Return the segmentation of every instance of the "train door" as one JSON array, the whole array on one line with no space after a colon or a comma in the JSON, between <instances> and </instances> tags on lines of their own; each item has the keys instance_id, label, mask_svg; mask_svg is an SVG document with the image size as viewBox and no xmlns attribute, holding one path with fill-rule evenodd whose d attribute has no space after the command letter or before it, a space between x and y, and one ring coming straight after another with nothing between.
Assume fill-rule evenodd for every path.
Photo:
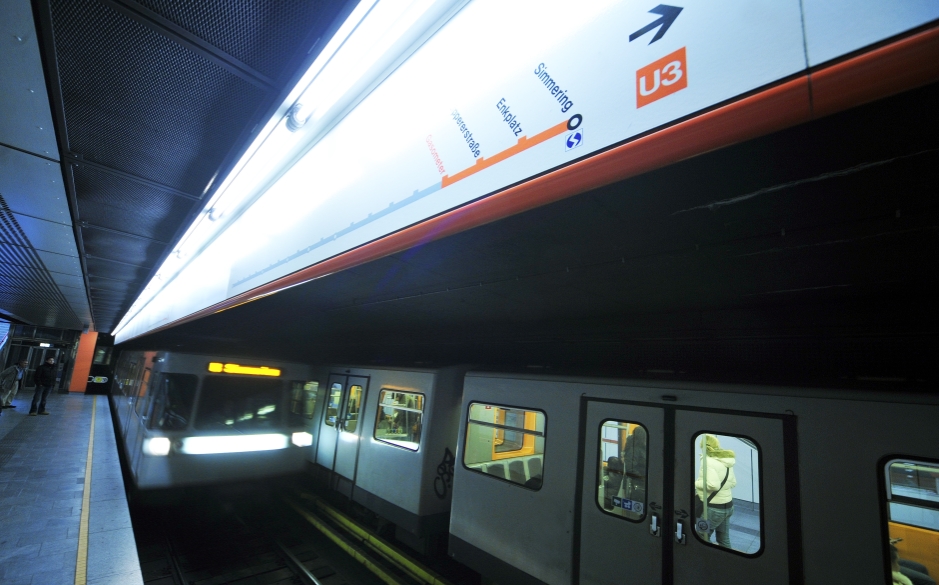
<instances>
[{"instance_id":1,"label":"train door","mask_svg":"<svg viewBox=\"0 0 939 585\"><path fill-rule=\"evenodd\" d=\"M785 441L786 433L795 433L784 417L587 400L586 407L580 529L578 583L582 585L644 584L695 585L757 582L768 585L782 585L801 581L801 549L795 545L787 511L797 515L798 501L796 482L787 482L786 468L795 470L795 453L785 451L795 440Z\"/></svg>"},{"instance_id":2,"label":"train door","mask_svg":"<svg viewBox=\"0 0 939 585\"><path fill-rule=\"evenodd\" d=\"M317 450L316 463L332 471L334 464L336 447L338 440L338 431L339 411L341 406L346 385L347 376L331 375L328 378L325 400L325 406L317 443Z\"/></svg>"},{"instance_id":3,"label":"train door","mask_svg":"<svg viewBox=\"0 0 939 585\"><path fill-rule=\"evenodd\" d=\"M363 410L368 384L368 378L333 374L329 376L327 388L326 405L317 450L317 463L348 479L353 480L358 454L360 431L360 418Z\"/></svg>"},{"instance_id":4,"label":"train door","mask_svg":"<svg viewBox=\"0 0 939 585\"><path fill-rule=\"evenodd\" d=\"M368 383L368 378L348 377L338 428L340 433L335 453L334 471L341 476L354 481L360 443L361 425Z\"/></svg>"}]
</instances>

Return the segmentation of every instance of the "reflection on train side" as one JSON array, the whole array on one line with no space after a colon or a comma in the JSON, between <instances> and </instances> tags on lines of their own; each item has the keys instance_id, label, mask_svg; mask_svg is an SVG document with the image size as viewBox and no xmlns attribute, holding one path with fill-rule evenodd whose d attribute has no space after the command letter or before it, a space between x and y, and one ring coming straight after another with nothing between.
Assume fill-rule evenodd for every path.
<instances>
[{"instance_id":1,"label":"reflection on train side","mask_svg":"<svg viewBox=\"0 0 939 585\"><path fill-rule=\"evenodd\" d=\"M528 410L476 403L470 404L463 461L467 468L537 490L542 487L543 462L545 435L545 414L540 411Z\"/></svg>"}]
</instances>

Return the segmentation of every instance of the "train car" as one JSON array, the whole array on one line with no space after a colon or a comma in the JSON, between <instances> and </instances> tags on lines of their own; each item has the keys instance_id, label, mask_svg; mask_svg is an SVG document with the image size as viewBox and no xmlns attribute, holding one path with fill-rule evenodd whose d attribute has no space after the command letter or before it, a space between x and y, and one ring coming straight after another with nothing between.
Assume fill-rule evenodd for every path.
<instances>
[{"instance_id":1,"label":"train car","mask_svg":"<svg viewBox=\"0 0 939 585\"><path fill-rule=\"evenodd\" d=\"M566 585L757 583L764 585L843 583L878 585L893 583L892 571L939 574L939 398L935 395L842 391L470 373L464 383L459 448L455 467L449 554L499 584Z\"/></svg>"},{"instance_id":2,"label":"train car","mask_svg":"<svg viewBox=\"0 0 939 585\"><path fill-rule=\"evenodd\" d=\"M302 471L312 442L311 427L319 383L312 368L306 365L170 352L123 352L117 365L110 399L130 472L139 490L244 480Z\"/></svg>"},{"instance_id":3,"label":"train car","mask_svg":"<svg viewBox=\"0 0 939 585\"><path fill-rule=\"evenodd\" d=\"M438 537L446 537L452 491L452 472L459 420L459 408L465 369L451 368L431 370L377 369L353 367L331 368L317 413L318 430L313 458L315 475L323 485L348 497L395 524L397 539L420 552L428 552L438 545Z\"/></svg>"}]
</instances>

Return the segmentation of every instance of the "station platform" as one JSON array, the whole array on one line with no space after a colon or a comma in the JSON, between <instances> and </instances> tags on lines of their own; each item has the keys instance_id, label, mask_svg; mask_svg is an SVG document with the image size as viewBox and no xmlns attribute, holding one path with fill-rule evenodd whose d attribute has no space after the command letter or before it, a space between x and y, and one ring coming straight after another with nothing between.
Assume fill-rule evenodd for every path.
<instances>
[{"instance_id":1,"label":"station platform","mask_svg":"<svg viewBox=\"0 0 939 585\"><path fill-rule=\"evenodd\" d=\"M78 394L51 394L47 402L48 416L27 416L33 391L25 389L14 400L15 409L4 409L0 418L0 582L6 585L34 585L93 584L134 585L143 583L107 397Z\"/></svg>"}]
</instances>

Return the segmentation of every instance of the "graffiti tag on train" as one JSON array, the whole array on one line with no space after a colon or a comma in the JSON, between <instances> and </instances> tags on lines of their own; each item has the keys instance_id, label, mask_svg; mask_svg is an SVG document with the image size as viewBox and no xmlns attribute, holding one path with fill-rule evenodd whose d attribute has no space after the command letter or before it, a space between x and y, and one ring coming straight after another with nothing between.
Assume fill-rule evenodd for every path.
<instances>
[{"instance_id":1,"label":"graffiti tag on train","mask_svg":"<svg viewBox=\"0 0 939 585\"><path fill-rule=\"evenodd\" d=\"M437 469L437 475L434 480L434 491L438 498L443 499L446 497L448 490L452 485L455 459L453 453L447 447L442 460Z\"/></svg>"}]
</instances>

